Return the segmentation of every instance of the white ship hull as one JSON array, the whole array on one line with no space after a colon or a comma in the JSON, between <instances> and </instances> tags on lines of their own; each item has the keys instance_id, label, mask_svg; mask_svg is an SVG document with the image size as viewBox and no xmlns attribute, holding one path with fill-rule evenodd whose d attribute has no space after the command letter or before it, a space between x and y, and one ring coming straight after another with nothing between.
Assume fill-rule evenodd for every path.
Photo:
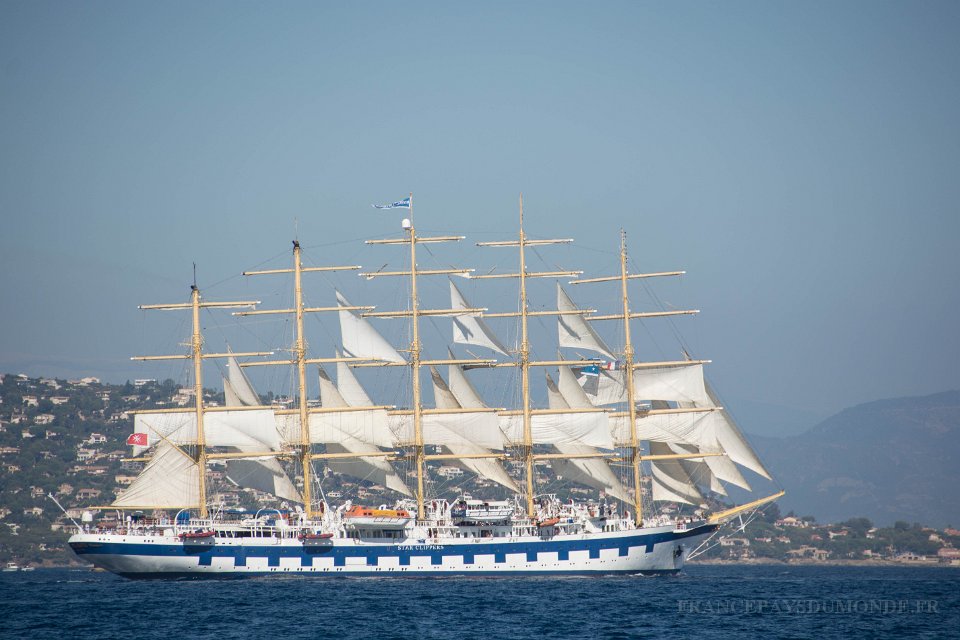
<instances>
[{"instance_id":1,"label":"white ship hull","mask_svg":"<svg viewBox=\"0 0 960 640\"><path fill-rule=\"evenodd\" d=\"M87 533L71 536L69 544L78 556L103 569L130 578L219 578L284 574L324 576L382 575L386 576L441 575L590 574L594 575L675 573L681 570L688 554L716 529L716 525L706 524L682 530L669 526L622 531L499 538L442 538L376 542L346 538L306 542L293 538L214 538L186 541L172 535L130 535Z\"/></svg>"}]
</instances>

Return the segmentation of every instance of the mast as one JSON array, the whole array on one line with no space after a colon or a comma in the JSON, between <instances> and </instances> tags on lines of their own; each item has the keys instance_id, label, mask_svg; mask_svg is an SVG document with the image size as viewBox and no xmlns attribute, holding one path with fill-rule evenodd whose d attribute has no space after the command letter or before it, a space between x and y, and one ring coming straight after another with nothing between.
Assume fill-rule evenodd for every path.
<instances>
[{"instance_id":1,"label":"mast","mask_svg":"<svg viewBox=\"0 0 960 640\"><path fill-rule=\"evenodd\" d=\"M311 481L312 463L311 458L312 448L310 440L308 413L306 377L305 371L306 345L304 337L303 320L304 313L301 278L302 271L301 248L298 240L293 240L295 295L296 335L294 353L298 378L300 434L301 438L299 448L303 482L302 495L307 518L312 517Z\"/></svg>"},{"instance_id":2,"label":"mast","mask_svg":"<svg viewBox=\"0 0 960 640\"><path fill-rule=\"evenodd\" d=\"M398 411L397 415L412 414L414 431L413 447L417 479L416 495L418 519L423 520L425 516L425 491L424 484L425 464L428 459L442 459L446 456L426 456L424 449L424 413L420 375L422 367L437 364L490 362L477 359L469 360L464 359L426 360L422 359L422 345L420 338L419 320L421 316L456 316L468 312L481 312L483 309L421 309L417 288L419 276L438 275L468 275L473 269L417 269L416 244L461 241L463 236L418 237L413 222L413 194L410 192L407 207L410 211L410 217L403 224L406 237L401 239L368 240L365 244L409 244L410 271L382 271L358 274L369 279L376 277L409 276L411 296L410 309L405 311L371 312L362 313L362 317L411 318L412 338L409 363L400 363L410 366L412 378L412 406L410 412ZM389 366L397 363L363 363L355 366ZM430 414L456 413L456 410L429 410Z\"/></svg>"},{"instance_id":3,"label":"mast","mask_svg":"<svg viewBox=\"0 0 960 640\"><path fill-rule=\"evenodd\" d=\"M520 267L519 271L520 291L521 336L519 359L521 370L523 413L523 447L522 451L526 473L526 491L527 515L531 518L535 516L534 505L534 494L535 482L534 475L533 442L530 407L529 380L529 366L528 311L526 288L526 275L525 252L526 237L523 227L523 198L521 193L519 199L519 217L520 221L519 238L519 253Z\"/></svg>"},{"instance_id":4,"label":"mast","mask_svg":"<svg viewBox=\"0 0 960 640\"><path fill-rule=\"evenodd\" d=\"M424 449L422 425L422 406L420 376L421 361L420 363L421 347L419 336L419 306L417 290L416 236L413 212L413 196L410 192L410 222L408 232L409 237L411 266L410 270L411 294L412 342L410 348L411 357L413 418L414 422L414 450L417 478L417 489L416 493L418 520L422 521L425 517L424 501Z\"/></svg>"},{"instance_id":5,"label":"mast","mask_svg":"<svg viewBox=\"0 0 960 640\"><path fill-rule=\"evenodd\" d=\"M656 277L684 275L684 271L632 274L628 274L627 263L626 232L621 228L620 235L620 273L616 276L606 276L573 280L570 285L619 281L621 288L622 311L618 314L590 316L590 320L624 320L624 372L626 387L628 408L626 415L630 422L628 450L628 458L632 472L634 492L635 525L641 527L643 522L642 501L642 460L701 458L715 454L685 454L650 456L642 456L638 432L634 370L650 366L663 366L677 363L634 363L635 354L632 342L630 323L631 318L647 318L697 314L699 310L687 310L631 313L628 290L628 280ZM698 409L668 409L646 411L646 415L698 411Z\"/></svg>"},{"instance_id":6,"label":"mast","mask_svg":"<svg viewBox=\"0 0 960 640\"><path fill-rule=\"evenodd\" d=\"M194 367L194 381L195 407L197 426L197 462L199 466L199 509L201 518L207 518L206 489L205 475L207 460L204 427L204 412L202 374L202 349L203 341L200 329L199 315L200 305L200 294L197 286L194 283L191 287L192 328L192 356Z\"/></svg>"},{"instance_id":7,"label":"mast","mask_svg":"<svg viewBox=\"0 0 960 640\"><path fill-rule=\"evenodd\" d=\"M336 358L308 359L303 319L305 313L338 311L341 307L319 307L305 308L303 297L302 274L306 272L322 272L361 269L359 265L304 268L302 264L302 250L299 242L296 238L293 242L293 267L289 269L277 269L243 272L244 276L294 273L294 307L290 309L281 309L241 312L234 314L239 316L277 314L295 314L296 333L292 351L293 358L289 360L267 361L244 363L240 366L292 365L296 368L299 400L295 413L298 417L300 425L300 439L296 446L303 477L303 487L302 494L306 516L310 519L314 514L312 503L312 461L314 457L310 434L309 415L311 411L308 404L306 372L306 365L311 363L334 362L341 360L357 361L357 358Z\"/></svg>"},{"instance_id":8,"label":"mast","mask_svg":"<svg viewBox=\"0 0 960 640\"><path fill-rule=\"evenodd\" d=\"M559 311L529 312L526 286L528 278L551 277L573 277L581 275L580 271L527 272L525 251L528 246L538 246L570 243L573 239L528 240L523 227L523 197L520 193L519 202L519 219L520 225L518 239L509 241L479 242L476 246L503 247L519 247L519 273L473 275L473 279L518 278L520 285L520 311L513 313L499 313L483 314L487 317L520 317L521 321L520 342L517 363L504 363L504 366L518 366L521 372L522 416L522 443L521 448L525 471L526 507L528 517L535 517L534 495L535 491L535 461L539 459L552 459L556 454L535 455L533 451L534 441L532 423L532 415L537 414L565 413L568 411L540 410L532 410L530 402L529 376L530 366L554 366L558 361L531 361L528 325L528 320L531 315L552 315L564 313ZM504 415L514 413L507 411Z\"/></svg>"},{"instance_id":9,"label":"mast","mask_svg":"<svg viewBox=\"0 0 960 640\"><path fill-rule=\"evenodd\" d=\"M630 321L630 310L627 286L627 269L626 232L621 228L620 265L620 273L625 343L624 354L627 383L627 395L630 426L630 459L633 477L635 521L636 526L642 526L641 465L639 440L638 439L635 391L633 371L633 361L634 353L631 340Z\"/></svg>"},{"instance_id":10,"label":"mast","mask_svg":"<svg viewBox=\"0 0 960 640\"><path fill-rule=\"evenodd\" d=\"M137 361L184 359L192 359L194 371L194 383L196 430L196 452L194 456L190 456L198 466L198 509L201 517L205 519L208 515L206 496L206 467L209 457L207 452L204 425L205 406L203 400L203 389L202 366L204 358L228 357L236 355L246 356L269 355L269 352L256 352L235 354L227 353L203 353L203 339L200 323L200 309L210 307L222 308L255 307L260 301L218 302L202 302L199 289L195 282L191 287L191 299L189 303L146 305L140 305L139 309L162 310L175 310L190 309L192 313L191 353L187 355L145 356L135 356L130 359Z\"/></svg>"}]
</instances>

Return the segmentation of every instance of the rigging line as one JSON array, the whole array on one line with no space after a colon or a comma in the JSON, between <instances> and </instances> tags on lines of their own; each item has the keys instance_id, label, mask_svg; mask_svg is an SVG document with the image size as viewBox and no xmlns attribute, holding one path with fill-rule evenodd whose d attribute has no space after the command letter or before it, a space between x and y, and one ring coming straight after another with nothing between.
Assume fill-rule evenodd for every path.
<instances>
[{"instance_id":1,"label":"rigging line","mask_svg":"<svg viewBox=\"0 0 960 640\"><path fill-rule=\"evenodd\" d=\"M273 256L262 261L252 266L248 271L256 270L260 267L281 257L289 254L289 249L285 249L278 253Z\"/></svg>"},{"instance_id":2,"label":"rigging line","mask_svg":"<svg viewBox=\"0 0 960 640\"><path fill-rule=\"evenodd\" d=\"M201 289L204 291L209 291L214 290L218 287L230 281L243 277L242 274L235 274L226 277L218 281L208 285L206 285Z\"/></svg>"},{"instance_id":3,"label":"rigging line","mask_svg":"<svg viewBox=\"0 0 960 640\"><path fill-rule=\"evenodd\" d=\"M349 239L331 242L309 245L301 245L301 249L312 249L344 245L358 242L362 242L368 238L366 237L357 237Z\"/></svg>"}]
</instances>

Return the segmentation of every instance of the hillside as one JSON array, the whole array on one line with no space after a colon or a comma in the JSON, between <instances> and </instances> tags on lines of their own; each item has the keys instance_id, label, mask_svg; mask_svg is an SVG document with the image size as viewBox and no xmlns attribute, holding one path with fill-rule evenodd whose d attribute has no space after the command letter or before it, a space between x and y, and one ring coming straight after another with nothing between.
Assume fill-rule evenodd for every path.
<instances>
[{"instance_id":1,"label":"hillside","mask_svg":"<svg viewBox=\"0 0 960 640\"><path fill-rule=\"evenodd\" d=\"M844 410L802 434L786 438L750 437L758 452L788 493L780 502L781 510L814 515L820 522L838 522L854 516L862 516L884 526L899 520L923 523L940 527L960 524L960 496L956 489L960 481L960 390L932 395L876 401Z\"/></svg>"}]
</instances>

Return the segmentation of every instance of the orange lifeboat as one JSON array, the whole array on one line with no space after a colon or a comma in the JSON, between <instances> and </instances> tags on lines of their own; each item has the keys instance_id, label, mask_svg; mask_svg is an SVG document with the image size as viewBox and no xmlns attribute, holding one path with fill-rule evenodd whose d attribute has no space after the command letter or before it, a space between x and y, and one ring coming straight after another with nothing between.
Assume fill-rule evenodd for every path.
<instances>
[{"instance_id":1,"label":"orange lifeboat","mask_svg":"<svg viewBox=\"0 0 960 640\"><path fill-rule=\"evenodd\" d=\"M343 514L345 523L358 527L373 528L400 528L404 526L412 519L410 513L404 509L393 509L373 508L360 505L355 505Z\"/></svg>"},{"instance_id":2,"label":"orange lifeboat","mask_svg":"<svg viewBox=\"0 0 960 640\"><path fill-rule=\"evenodd\" d=\"M552 517L538 522L537 525L540 528L544 528L553 526L557 525L560 521L560 517Z\"/></svg>"}]
</instances>

